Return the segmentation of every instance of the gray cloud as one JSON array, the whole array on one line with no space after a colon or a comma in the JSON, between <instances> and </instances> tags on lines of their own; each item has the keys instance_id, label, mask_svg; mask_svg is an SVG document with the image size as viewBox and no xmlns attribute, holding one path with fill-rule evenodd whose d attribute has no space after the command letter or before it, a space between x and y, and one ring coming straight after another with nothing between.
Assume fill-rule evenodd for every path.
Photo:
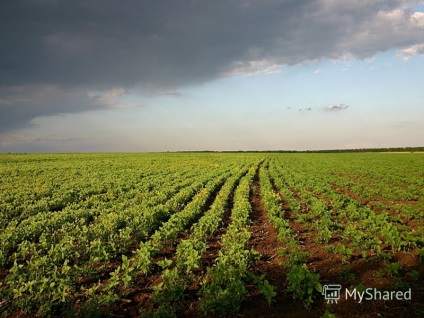
<instances>
[{"instance_id":1,"label":"gray cloud","mask_svg":"<svg viewBox=\"0 0 424 318\"><path fill-rule=\"evenodd\" d=\"M33 117L111 107L110 96L103 96L118 87L126 91L136 87L143 87L148 90L169 92L182 86L201 83L221 76L270 74L279 72L278 67L326 58L335 59L348 55L359 58L367 58L378 52L394 49L405 50L404 55L420 53L424 38L424 26L422 17L407 10L419 1L392 0L379 1L287 0L255 0L209 1L176 0L160 1L64 0L17 0L2 2L0 14L0 99L1 131L24 127ZM50 87L55 87L54 94L43 94ZM100 92L98 96L90 94L93 90ZM42 87L41 92L33 87Z\"/></svg>"},{"instance_id":2,"label":"gray cloud","mask_svg":"<svg viewBox=\"0 0 424 318\"><path fill-rule=\"evenodd\" d=\"M30 124L31 119L36 117L102 109L109 109L126 108L134 106L126 103L120 102L119 97L125 94L125 89L115 88L99 92L78 88L78 89L69 87L65 88L54 85L34 85L26 85L0 88L0 133L16 129L22 128Z\"/></svg>"}]
</instances>

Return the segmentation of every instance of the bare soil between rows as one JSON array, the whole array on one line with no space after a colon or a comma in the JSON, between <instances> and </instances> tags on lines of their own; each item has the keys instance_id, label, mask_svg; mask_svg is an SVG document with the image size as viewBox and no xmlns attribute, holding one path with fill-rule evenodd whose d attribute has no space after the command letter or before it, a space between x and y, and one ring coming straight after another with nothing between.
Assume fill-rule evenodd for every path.
<instances>
[{"instance_id":1,"label":"bare soil between rows","mask_svg":"<svg viewBox=\"0 0 424 318\"><path fill-rule=\"evenodd\" d=\"M277 295L274 302L270 305L258 291L252 285L238 317L302 317L309 316L310 312L299 302L294 302L290 296L285 294L286 284L285 279L286 271L282 264L284 258L280 255L278 251L282 246L277 238L278 232L270 222L263 204L261 196L261 187L259 181L259 169L254 178L253 185L250 195L250 200L252 208L251 219L253 224L250 226L251 236L249 243L250 247L261 254L260 259L254 263L250 270L256 275L265 274L265 277L275 288Z\"/></svg>"}]
</instances>

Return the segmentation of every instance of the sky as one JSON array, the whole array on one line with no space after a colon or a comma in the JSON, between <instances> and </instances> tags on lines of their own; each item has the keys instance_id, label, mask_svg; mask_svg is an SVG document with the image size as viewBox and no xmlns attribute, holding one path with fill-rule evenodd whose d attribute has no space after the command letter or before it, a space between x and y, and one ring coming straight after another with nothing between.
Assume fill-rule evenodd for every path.
<instances>
[{"instance_id":1,"label":"sky","mask_svg":"<svg viewBox=\"0 0 424 318\"><path fill-rule=\"evenodd\" d=\"M354 1L332 0L166 0L121 0L1 0L0 5L0 152L129 152L211 150L304 150L424 146L424 2L403 0L360 0Z\"/></svg>"}]
</instances>

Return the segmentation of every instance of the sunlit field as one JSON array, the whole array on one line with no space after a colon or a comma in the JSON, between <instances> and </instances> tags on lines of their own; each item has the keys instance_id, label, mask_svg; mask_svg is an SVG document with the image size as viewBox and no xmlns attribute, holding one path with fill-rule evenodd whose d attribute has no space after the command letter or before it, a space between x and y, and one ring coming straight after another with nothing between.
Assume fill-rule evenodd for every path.
<instances>
[{"instance_id":1,"label":"sunlit field","mask_svg":"<svg viewBox=\"0 0 424 318\"><path fill-rule=\"evenodd\" d=\"M149 154L0 154L0 313L2 317L31 317L35 315L57 317L89 316L96 317L215 317L222 316L259 317L374 317L378 314L388 317L418 317L424 314L424 153L283 154L269 153L153 153ZM339 290L329 295L328 289Z\"/></svg>"}]
</instances>

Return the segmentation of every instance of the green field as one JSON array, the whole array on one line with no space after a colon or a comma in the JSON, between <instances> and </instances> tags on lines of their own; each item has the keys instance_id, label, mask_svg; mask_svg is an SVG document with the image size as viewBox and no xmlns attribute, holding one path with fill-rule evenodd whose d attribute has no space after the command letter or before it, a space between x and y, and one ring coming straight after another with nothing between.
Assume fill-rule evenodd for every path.
<instances>
[{"instance_id":1,"label":"green field","mask_svg":"<svg viewBox=\"0 0 424 318\"><path fill-rule=\"evenodd\" d=\"M32 317L36 315L58 317L88 316L95 317L172 317L233 316L238 313L246 317L320 317L334 313L337 317L424 316L424 153L281 154L263 153L154 153L144 154L0 154L0 316L5 317ZM382 291L410 292L410 299L369 299L361 302L347 297L345 289L360 291L375 287ZM343 288L339 302L327 303L322 293L322 286L339 283Z\"/></svg>"}]
</instances>

